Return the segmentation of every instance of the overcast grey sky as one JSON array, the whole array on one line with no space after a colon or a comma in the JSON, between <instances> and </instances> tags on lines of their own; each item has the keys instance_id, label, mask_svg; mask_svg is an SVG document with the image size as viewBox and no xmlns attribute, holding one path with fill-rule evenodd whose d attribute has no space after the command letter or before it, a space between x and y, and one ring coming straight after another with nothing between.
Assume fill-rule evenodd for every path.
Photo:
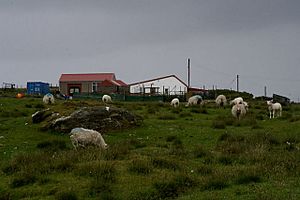
<instances>
[{"instance_id":1,"label":"overcast grey sky","mask_svg":"<svg viewBox=\"0 0 300 200\"><path fill-rule=\"evenodd\" d=\"M114 72L118 78L128 83L174 74L186 82L187 78L187 58L191 58L191 85L195 87L205 87L209 89L214 85L224 89L236 88L236 75L240 74L240 90L252 93L256 96L264 95L264 86L267 86L268 97L275 93L287 96L296 101L300 98L300 0L117 0L0 0L0 82L11 82L25 86L27 81L41 81L57 84L61 73L71 73Z\"/></svg>"}]
</instances>

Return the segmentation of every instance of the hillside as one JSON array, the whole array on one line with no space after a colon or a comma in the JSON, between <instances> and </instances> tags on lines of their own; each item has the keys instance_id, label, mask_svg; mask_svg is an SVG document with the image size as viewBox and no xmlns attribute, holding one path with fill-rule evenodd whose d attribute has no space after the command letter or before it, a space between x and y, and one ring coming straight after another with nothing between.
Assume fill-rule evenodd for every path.
<instances>
[{"instance_id":1,"label":"hillside","mask_svg":"<svg viewBox=\"0 0 300 200\"><path fill-rule=\"evenodd\" d=\"M300 199L300 105L294 104L284 107L282 117L270 120L265 102L251 99L249 111L244 119L238 121L231 116L231 108L219 109L212 103L203 106L185 107L183 102L178 109L170 108L169 103L121 102L115 102L108 106L124 109L142 117L143 121L140 126L126 129L119 129L107 132L103 136L109 147L106 151L94 147L82 148L76 151L71 144L68 134L51 130L41 130L42 124L32 124L31 115L41 109L49 108L65 116L80 108L85 107L105 106L101 101L94 99L84 100L76 99L69 101L57 100L54 105L43 105L41 98L33 98L27 97L20 99L9 97L2 97L0 101L0 180L0 199L140 199L178 199L182 200L199 199Z\"/></svg>"}]
</instances>

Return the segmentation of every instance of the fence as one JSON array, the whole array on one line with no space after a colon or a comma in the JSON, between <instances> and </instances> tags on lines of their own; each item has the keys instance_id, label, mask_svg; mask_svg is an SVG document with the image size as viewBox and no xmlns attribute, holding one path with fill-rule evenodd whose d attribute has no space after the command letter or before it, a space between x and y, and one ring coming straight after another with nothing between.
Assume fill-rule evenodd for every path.
<instances>
[{"instance_id":1,"label":"fence","mask_svg":"<svg viewBox=\"0 0 300 200\"><path fill-rule=\"evenodd\" d=\"M171 101L171 99L175 98L175 97L180 99L180 101L184 101L186 100L186 96L184 95L151 95L136 95L118 94L110 94L110 95L114 101L145 101L147 102L152 101L157 101L167 102ZM104 94L86 94L80 93L82 94L75 94L74 93L73 98L95 99L101 99Z\"/></svg>"}]
</instances>

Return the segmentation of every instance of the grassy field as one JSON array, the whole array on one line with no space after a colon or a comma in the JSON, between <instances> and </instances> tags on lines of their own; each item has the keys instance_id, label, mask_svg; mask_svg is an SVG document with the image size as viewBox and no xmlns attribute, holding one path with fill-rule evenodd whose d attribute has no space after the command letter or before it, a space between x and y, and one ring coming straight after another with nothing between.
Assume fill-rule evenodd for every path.
<instances>
[{"instance_id":1,"label":"grassy field","mask_svg":"<svg viewBox=\"0 0 300 200\"><path fill-rule=\"evenodd\" d=\"M211 104L200 107L185 108L184 105L176 109L170 107L168 103L138 103L116 102L112 106L126 109L144 118L143 124L139 127L127 130L119 130L105 134L104 138L110 149L101 150L94 147L90 147L76 151L72 147L68 135L51 131L41 131L41 124L31 124L31 114L47 107L66 115L83 106L102 106L101 101L91 100L58 101L55 105L43 106L41 98L27 98L19 99L6 97L0 99L0 199L109 199L113 200L130 199L136 200L173 199L185 200L200 199L300 199L300 105L294 104L283 107L283 117L269 120L265 102L256 101L250 102L250 110L245 118L238 123L231 115L230 108L220 109Z\"/></svg>"}]
</instances>

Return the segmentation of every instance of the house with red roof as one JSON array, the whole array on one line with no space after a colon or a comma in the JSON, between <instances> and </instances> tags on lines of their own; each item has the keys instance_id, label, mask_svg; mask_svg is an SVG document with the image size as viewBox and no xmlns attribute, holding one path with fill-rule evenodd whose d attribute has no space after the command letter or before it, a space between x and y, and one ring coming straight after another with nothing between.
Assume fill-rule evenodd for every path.
<instances>
[{"instance_id":1,"label":"house with red roof","mask_svg":"<svg viewBox=\"0 0 300 200\"><path fill-rule=\"evenodd\" d=\"M114 73L85 73L81 74L61 74L61 76L59 80L59 87L60 91L62 94L71 95L76 93L79 94L104 93L109 93L107 94L114 93L126 93L129 89L127 85L127 84L120 80L117 80L116 77Z\"/></svg>"}]
</instances>

